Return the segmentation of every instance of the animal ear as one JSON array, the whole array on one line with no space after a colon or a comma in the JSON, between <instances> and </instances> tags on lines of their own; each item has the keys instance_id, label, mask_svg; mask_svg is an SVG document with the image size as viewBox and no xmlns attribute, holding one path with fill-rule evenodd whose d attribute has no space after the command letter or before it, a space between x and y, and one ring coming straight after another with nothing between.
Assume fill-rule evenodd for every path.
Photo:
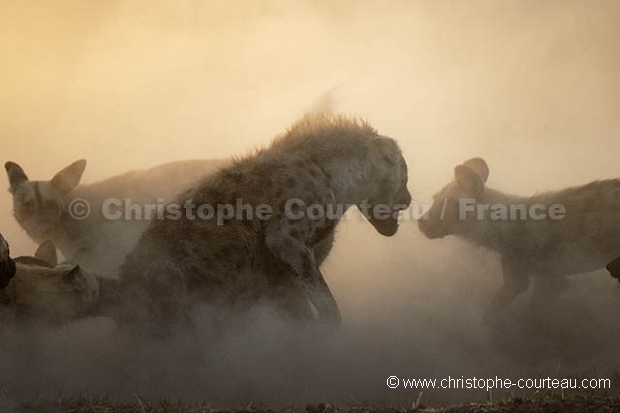
<instances>
[{"instance_id":1,"label":"animal ear","mask_svg":"<svg viewBox=\"0 0 620 413\"><path fill-rule=\"evenodd\" d=\"M13 162L5 162L5 169L7 173L9 179L10 187L9 191L14 194L15 189L22 183L28 181L28 177L23 170L19 165Z\"/></svg>"},{"instance_id":2,"label":"animal ear","mask_svg":"<svg viewBox=\"0 0 620 413\"><path fill-rule=\"evenodd\" d=\"M74 290L80 290L86 288L87 284L86 279L79 265L75 265L63 275L60 281L62 286L70 288Z\"/></svg>"},{"instance_id":3,"label":"animal ear","mask_svg":"<svg viewBox=\"0 0 620 413\"><path fill-rule=\"evenodd\" d=\"M455 179L459 186L468 192L473 194L476 196L480 195L484 190L484 183L482 179L470 168L464 165L459 165L454 169Z\"/></svg>"},{"instance_id":4,"label":"animal ear","mask_svg":"<svg viewBox=\"0 0 620 413\"><path fill-rule=\"evenodd\" d=\"M53 267L56 267L58 264L57 254L55 246L52 241L46 240L39 246L35 253L34 257L43 261L49 264Z\"/></svg>"},{"instance_id":5,"label":"animal ear","mask_svg":"<svg viewBox=\"0 0 620 413\"><path fill-rule=\"evenodd\" d=\"M0 261L3 260L8 260L10 257L10 251L8 243L4 237L0 233Z\"/></svg>"},{"instance_id":6,"label":"animal ear","mask_svg":"<svg viewBox=\"0 0 620 413\"><path fill-rule=\"evenodd\" d=\"M76 187L79 183L86 166L86 160L82 159L73 163L59 172L52 178L51 183L53 187L60 191L63 195L66 194Z\"/></svg>"},{"instance_id":7,"label":"animal ear","mask_svg":"<svg viewBox=\"0 0 620 413\"><path fill-rule=\"evenodd\" d=\"M475 172L479 176L483 183L486 183L489 175L489 169L487 163L482 158L476 157L478 158L473 158L468 160L463 163L463 165L469 168Z\"/></svg>"},{"instance_id":8,"label":"animal ear","mask_svg":"<svg viewBox=\"0 0 620 413\"><path fill-rule=\"evenodd\" d=\"M398 146L394 140L389 138L379 137L372 140L372 144L376 146L380 150L384 157L390 164L395 165L400 162L401 154L400 150Z\"/></svg>"}]
</instances>

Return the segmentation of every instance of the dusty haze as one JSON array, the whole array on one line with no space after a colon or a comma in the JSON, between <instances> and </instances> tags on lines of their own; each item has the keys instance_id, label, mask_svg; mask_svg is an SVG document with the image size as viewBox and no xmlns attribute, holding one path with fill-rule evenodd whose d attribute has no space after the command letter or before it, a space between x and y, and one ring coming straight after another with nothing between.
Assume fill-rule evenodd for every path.
<instances>
[{"instance_id":1,"label":"dusty haze","mask_svg":"<svg viewBox=\"0 0 620 413\"><path fill-rule=\"evenodd\" d=\"M620 3L613 1L477 1L459 2L395 1L390 3L345 1L173 2L18 2L4 1L0 18L0 97L1 162L17 161L32 179L45 179L78 158L88 159L84 182L93 182L125 171L188 158L219 158L242 154L267 143L331 89L336 110L368 119L381 133L399 140L410 169L410 189L416 202L425 202L451 178L454 165L474 156L484 156L491 169L488 185L521 195L620 175L620 77ZM381 238L364 222L345 222L323 271L343 309L343 331L329 337L309 337L307 332L289 332L262 314L251 330L213 344L207 331L165 342L138 342L117 331L109 319L85 320L55 332L2 333L3 356L0 360L0 384L11 401L55 391L131 398L133 393L241 406L252 400L279 405L327 401L412 402L418 392L387 389L385 381L392 374L404 377L488 376L517 377L559 376L610 377L620 369L618 356L620 289L604 271L573 279L573 288L559 301L556 313L531 315L523 296L508 313L506 326L492 331L479 324L481 309L501 281L497 256L454 239L425 241L413 222L404 222L394 238ZM33 253L35 246L12 218L9 192L0 198L1 230L16 255ZM430 404L484 398L478 391L435 391L423 396Z\"/></svg>"}]
</instances>

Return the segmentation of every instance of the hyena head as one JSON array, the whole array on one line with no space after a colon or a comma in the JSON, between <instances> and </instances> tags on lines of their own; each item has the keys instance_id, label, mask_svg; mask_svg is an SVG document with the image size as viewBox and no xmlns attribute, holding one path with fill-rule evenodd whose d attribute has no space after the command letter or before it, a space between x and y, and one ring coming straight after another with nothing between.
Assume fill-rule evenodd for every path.
<instances>
[{"instance_id":1,"label":"hyena head","mask_svg":"<svg viewBox=\"0 0 620 413\"><path fill-rule=\"evenodd\" d=\"M458 235L465 222L460 219L460 198L478 199L484 192L485 186L489 173L489 169L485 161L481 158L473 158L454 168L454 180L444 187L441 191L434 195L433 204L429 210L418 221L419 228L424 235L430 239L439 238L449 235Z\"/></svg>"},{"instance_id":2,"label":"hyena head","mask_svg":"<svg viewBox=\"0 0 620 413\"><path fill-rule=\"evenodd\" d=\"M372 140L372 168L371 172L374 185L369 197L359 207L372 225L381 235L392 236L397 232L399 211L406 209L411 204L411 196L407 188L408 174L407 165L397 144L392 138L379 137Z\"/></svg>"},{"instance_id":3,"label":"hyena head","mask_svg":"<svg viewBox=\"0 0 620 413\"><path fill-rule=\"evenodd\" d=\"M13 196L14 215L19 223L33 239L39 242L49 239L52 232L59 226L66 199L68 193L79 184L82 175L86 166L86 160L78 160L59 172L50 181L30 181L21 167L13 162L8 162L4 165L8 175L10 186L9 191Z\"/></svg>"},{"instance_id":4,"label":"hyena head","mask_svg":"<svg viewBox=\"0 0 620 413\"><path fill-rule=\"evenodd\" d=\"M16 267L14 262L10 256L10 251L9 246L7 242L0 233L0 288L6 288L9 284L11 280L14 276L16 272Z\"/></svg>"}]
</instances>

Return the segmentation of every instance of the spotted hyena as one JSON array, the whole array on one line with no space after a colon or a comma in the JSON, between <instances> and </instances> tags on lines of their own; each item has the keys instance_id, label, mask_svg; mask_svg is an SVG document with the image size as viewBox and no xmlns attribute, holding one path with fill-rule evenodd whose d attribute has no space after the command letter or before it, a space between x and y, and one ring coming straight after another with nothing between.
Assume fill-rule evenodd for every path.
<instances>
[{"instance_id":1,"label":"spotted hyena","mask_svg":"<svg viewBox=\"0 0 620 413\"><path fill-rule=\"evenodd\" d=\"M101 273L115 273L126 255L137 242L141 234L148 225L145 211L129 211L128 217L113 218L119 213L125 214L125 206L139 206L152 205L168 201L209 173L226 164L223 160L196 160L173 162L142 171L130 172L88 185L79 185L86 164L86 160L78 160L60 171L50 181L31 181L20 166L10 161L5 164L13 197L14 215L18 222L35 242L40 243L49 240L55 244L69 263L78 264ZM112 219L106 219L104 212L115 214ZM109 200L119 200L122 204L117 203L111 204ZM82 200L87 201L88 210Z\"/></svg>"},{"instance_id":2,"label":"spotted hyena","mask_svg":"<svg viewBox=\"0 0 620 413\"><path fill-rule=\"evenodd\" d=\"M429 239L439 238L449 235L455 235L498 252L501 256L504 284L492 301L487 316L492 315L506 307L520 294L528 290L531 276L535 281L535 300L540 298L549 303L567 287L566 276L588 272L603 268L612 259L617 256L620 243L620 183L618 179L592 182L586 185L527 197L509 195L486 186L489 169L484 159L476 158L467 161L455 168L453 181L434 196L434 202L428 213L419 220L419 228Z\"/></svg>"},{"instance_id":3,"label":"spotted hyena","mask_svg":"<svg viewBox=\"0 0 620 413\"><path fill-rule=\"evenodd\" d=\"M350 206L357 206L364 211L374 211L376 206L384 206L384 215L367 214L368 220L381 235L390 236L397 232L399 211L407 207L411 200L407 187L407 166L396 141L380 135L369 124L333 115L305 116L265 149L241 159L212 175L178 198L178 203L185 206L179 219L152 222L122 267L120 281L127 293L126 303L135 308L125 309L133 316L161 321L182 314L193 302L212 303L241 312L262 300L271 301L285 317L306 322L318 321L338 326L341 316L338 306L319 268L332 248L336 226L341 218L338 207L344 211ZM200 206L235 206L235 218L221 219L221 213L207 219L189 219ZM252 218L247 215L248 208L254 211ZM309 212L311 206L314 212L311 219ZM317 214L317 208L325 213Z\"/></svg>"},{"instance_id":4,"label":"spotted hyena","mask_svg":"<svg viewBox=\"0 0 620 413\"><path fill-rule=\"evenodd\" d=\"M15 273L10 283L4 288L0 289L0 313L4 316L3 321L7 320L7 315L12 320L18 320L22 322L45 322L59 323L87 315L97 305L99 295L101 278L94 274L84 270L79 265L56 265L56 248L49 242L45 242L39 248L33 257L27 256L14 258Z\"/></svg>"}]
</instances>

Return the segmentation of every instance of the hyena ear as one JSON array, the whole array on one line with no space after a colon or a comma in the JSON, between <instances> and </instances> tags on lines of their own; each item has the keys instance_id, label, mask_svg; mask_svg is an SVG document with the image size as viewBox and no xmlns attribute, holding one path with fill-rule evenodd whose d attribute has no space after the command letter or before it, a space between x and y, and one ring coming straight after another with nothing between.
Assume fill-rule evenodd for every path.
<instances>
[{"instance_id":1,"label":"hyena ear","mask_svg":"<svg viewBox=\"0 0 620 413\"><path fill-rule=\"evenodd\" d=\"M52 241L46 240L39 246L35 253L34 257L43 261L49 264L53 267L56 267L58 264L57 254L55 246Z\"/></svg>"},{"instance_id":2,"label":"hyena ear","mask_svg":"<svg viewBox=\"0 0 620 413\"><path fill-rule=\"evenodd\" d=\"M82 159L73 163L56 174L51 181L52 186L62 193L64 195L66 194L76 187L79 183L86 166L86 160Z\"/></svg>"},{"instance_id":3,"label":"hyena ear","mask_svg":"<svg viewBox=\"0 0 620 413\"><path fill-rule=\"evenodd\" d=\"M489 175L489 168L486 162L482 158L476 157L478 158L473 158L468 160L463 163L463 165L473 170L481 179L483 183L486 183Z\"/></svg>"},{"instance_id":4,"label":"hyena ear","mask_svg":"<svg viewBox=\"0 0 620 413\"><path fill-rule=\"evenodd\" d=\"M469 193L477 196L483 193L484 189L484 183L480 176L474 171L470 168L464 165L458 165L454 171L456 181L459 186Z\"/></svg>"},{"instance_id":5,"label":"hyena ear","mask_svg":"<svg viewBox=\"0 0 620 413\"><path fill-rule=\"evenodd\" d=\"M9 180L10 186L9 191L14 194L15 189L22 183L28 181L28 177L23 170L19 165L13 162L5 162L5 169L7 173Z\"/></svg>"},{"instance_id":6,"label":"hyena ear","mask_svg":"<svg viewBox=\"0 0 620 413\"><path fill-rule=\"evenodd\" d=\"M394 140L389 138L379 137L372 140L372 144L380 150L384 157L390 164L395 165L399 163L401 158L401 152L398 146Z\"/></svg>"},{"instance_id":7,"label":"hyena ear","mask_svg":"<svg viewBox=\"0 0 620 413\"><path fill-rule=\"evenodd\" d=\"M60 281L62 286L70 288L74 290L80 290L86 288L87 284L86 279L79 265L75 265L63 275Z\"/></svg>"}]
</instances>

